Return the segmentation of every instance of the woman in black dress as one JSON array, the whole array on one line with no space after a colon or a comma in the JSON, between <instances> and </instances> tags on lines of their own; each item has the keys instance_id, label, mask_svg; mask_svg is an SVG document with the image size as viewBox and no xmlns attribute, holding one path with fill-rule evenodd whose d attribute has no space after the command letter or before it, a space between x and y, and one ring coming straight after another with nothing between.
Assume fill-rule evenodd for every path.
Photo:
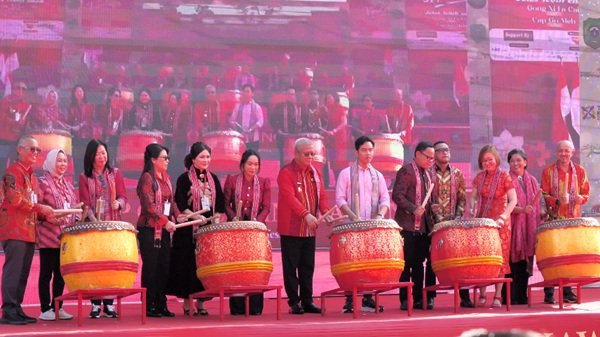
<instances>
[{"instance_id":1,"label":"woman in black dress","mask_svg":"<svg viewBox=\"0 0 600 337\"><path fill-rule=\"evenodd\" d=\"M196 142L191 147L184 161L187 171L180 175L177 180L176 186L175 201L177 208L181 213L178 217L178 222L183 222L188 220L205 219L220 213L225 221L225 200L219 179L216 175L208 170L211 159L211 150L209 146L201 142ZM179 228L173 235L171 261L167 293L182 298L184 302L183 311L187 316L192 312L196 315L207 315L208 313L203 306L204 299L197 301L195 308L188 300L190 294L204 290L204 288L196 275L194 226ZM188 219L185 215L202 209L210 209L202 215L193 216Z\"/></svg>"}]
</instances>

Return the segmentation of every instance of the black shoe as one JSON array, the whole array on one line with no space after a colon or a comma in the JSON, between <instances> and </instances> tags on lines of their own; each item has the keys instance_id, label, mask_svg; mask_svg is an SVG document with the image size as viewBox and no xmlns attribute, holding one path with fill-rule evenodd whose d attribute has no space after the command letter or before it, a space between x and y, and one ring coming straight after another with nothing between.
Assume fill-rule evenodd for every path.
<instances>
[{"instance_id":1,"label":"black shoe","mask_svg":"<svg viewBox=\"0 0 600 337\"><path fill-rule=\"evenodd\" d=\"M2 317L2 319L0 319L0 324L19 325L23 325L27 324L27 321L22 317L15 313L13 314L4 313Z\"/></svg>"},{"instance_id":2,"label":"black shoe","mask_svg":"<svg viewBox=\"0 0 600 337\"><path fill-rule=\"evenodd\" d=\"M158 318L162 317L162 314L155 309L157 308L148 308L146 311L146 316L149 317L153 317Z\"/></svg>"},{"instance_id":3,"label":"black shoe","mask_svg":"<svg viewBox=\"0 0 600 337\"><path fill-rule=\"evenodd\" d=\"M553 295L545 295L544 299L544 303L549 304L554 304L556 303L555 299Z\"/></svg>"},{"instance_id":4,"label":"black shoe","mask_svg":"<svg viewBox=\"0 0 600 337\"><path fill-rule=\"evenodd\" d=\"M118 315L115 310L114 305L104 305L104 316L110 318L118 318Z\"/></svg>"},{"instance_id":5,"label":"black shoe","mask_svg":"<svg viewBox=\"0 0 600 337\"><path fill-rule=\"evenodd\" d=\"M258 316L262 315L262 312L250 312L250 315L254 316Z\"/></svg>"},{"instance_id":6,"label":"black shoe","mask_svg":"<svg viewBox=\"0 0 600 337\"><path fill-rule=\"evenodd\" d=\"M174 317L175 315L174 313L168 310L168 308L164 307L166 308L163 308L160 312L160 314L164 317Z\"/></svg>"},{"instance_id":7,"label":"black shoe","mask_svg":"<svg viewBox=\"0 0 600 337\"><path fill-rule=\"evenodd\" d=\"M461 299L460 306L460 307L469 308L473 308L475 307L473 302L472 302L469 297L468 299Z\"/></svg>"},{"instance_id":8,"label":"black shoe","mask_svg":"<svg viewBox=\"0 0 600 337\"><path fill-rule=\"evenodd\" d=\"M17 309L17 313L19 317L23 318L28 324L31 323L36 323L37 321L37 319L33 317L31 317L25 314L21 308Z\"/></svg>"},{"instance_id":9,"label":"black shoe","mask_svg":"<svg viewBox=\"0 0 600 337\"><path fill-rule=\"evenodd\" d=\"M323 312L322 311L321 308L317 307L313 302L308 303L310 304L303 304L303 306L302 307L305 313L315 313L319 314Z\"/></svg>"},{"instance_id":10,"label":"black shoe","mask_svg":"<svg viewBox=\"0 0 600 337\"><path fill-rule=\"evenodd\" d=\"M434 300L433 298L429 298L427 301L427 310L432 310L434 307Z\"/></svg>"},{"instance_id":11,"label":"black shoe","mask_svg":"<svg viewBox=\"0 0 600 337\"><path fill-rule=\"evenodd\" d=\"M400 309L405 311L408 310L408 301L406 300L402 300L401 303Z\"/></svg>"},{"instance_id":12,"label":"black shoe","mask_svg":"<svg viewBox=\"0 0 600 337\"><path fill-rule=\"evenodd\" d=\"M378 309L375 302L375 300L371 297L364 297L363 296L362 301L361 311L366 312L375 312L377 311L382 312L384 311L384 307L380 305L379 305Z\"/></svg>"},{"instance_id":13,"label":"black shoe","mask_svg":"<svg viewBox=\"0 0 600 337\"><path fill-rule=\"evenodd\" d=\"M343 313L352 313L354 312L353 303L352 297L346 297L344 306L343 307Z\"/></svg>"},{"instance_id":14,"label":"black shoe","mask_svg":"<svg viewBox=\"0 0 600 337\"><path fill-rule=\"evenodd\" d=\"M100 305L98 305L92 304L92 309L89 315L89 317L93 319L97 319L100 318L101 310Z\"/></svg>"},{"instance_id":15,"label":"black shoe","mask_svg":"<svg viewBox=\"0 0 600 337\"><path fill-rule=\"evenodd\" d=\"M577 296L573 293L567 293L569 294L564 294L564 295L563 299L565 303L577 303Z\"/></svg>"},{"instance_id":16,"label":"black shoe","mask_svg":"<svg viewBox=\"0 0 600 337\"><path fill-rule=\"evenodd\" d=\"M290 308L290 312L291 314L300 315L305 313L304 309L301 307L299 303L294 303Z\"/></svg>"},{"instance_id":17,"label":"black shoe","mask_svg":"<svg viewBox=\"0 0 600 337\"><path fill-rule=\"evenodd\" d=\"M414 301L413 305L413 309L423 309L423 305L421 300L417 301Z\"/></svg>"}]
</instances>

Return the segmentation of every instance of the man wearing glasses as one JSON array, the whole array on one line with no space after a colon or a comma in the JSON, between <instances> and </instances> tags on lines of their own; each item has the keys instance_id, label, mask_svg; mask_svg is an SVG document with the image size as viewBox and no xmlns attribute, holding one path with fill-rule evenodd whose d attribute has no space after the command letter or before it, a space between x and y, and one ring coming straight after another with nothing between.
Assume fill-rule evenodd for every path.
<instances>
[{"instance_id":1,"label":"man wearing glasses","mask_svg":"<svg viewBox=\"0 0 600 337\"><path fill-rule=\"evenodd\" d=\"M48 220L54 217L52 208L38 203L37 198L38 185L32 167L41 151L35 138L28 136L24 136L19 139L17 146L18 157L16 162L9 166L3 176L0 186L4 197L0 209L0 240L5 257L2 273L2 317L1 324L23 325L29 323L35 323L36 319L26 315L21 306L23 300L34 252L36 237L35 223L37 213L43 214Z\"/></svg>"},{"instance_id":2,"label":"man wearing glasses","mask_svg":"<svg viewBox=\"0 0 600 337\"><path fill-rule=\"evenodd\" d=\"M280 170L277 180L279 188L277 217L278 229L281 239L281 249L284 284L288 299L291 314L321 313L321 309L313 303L313 277L315 265L316 233L319 222L317 218L318 211L324 215L329 208L321 175L313 166L312 162L315 155L315 148L313 142L306 138L298 138L295 143L295 158Z\"/></svg>"},{"instance_id":3,"label":"man wearing glasses","mask_svg":"<svg viewBox=\"0 0 600 337\"><path fill-rule=\"evenodd\" d=\"M432 179L429 172L434 162L435 151L431 143L422 141L417 144L414 154L413 162L404 166L398 171L393 188L392 199L397 205L395 220L404 229L401 233L404 240L404 255L406 264L400 278L400 282L409 282L412 278L413 286L413 307L419 309L423 307L422 296L423 283L425 274L423 264L429 253L431 239L428 235L433 227L433 222L430 216L430 204L427 199L428 193L432 183ZM408 310L407 292L404 288L400 292L401 310ZM435 292L427 292L427 309L433 309ZM435 285L435 277L428 276L425 282L427 286Z\"/></svg>"},{"instance_id":4,"label":"man wearing glasses","mask_svg":"<svg viewBox=\"0 0 600 337\"><path fill-rule=\"evenodd\" d=\"M431 169L431 174L434 185L432 194L431 207L433 215L434 224L440 222L453 220L461 218L465 210L466 200L466 185L464 176L460 169L450 164L451 155L449 145L444 141L439 141L434 144L435 156L435 164ZM468 289L462 289L459 291L461 300L460 306L472 308L474 305L470 299ZM434 278L428 281L435 283L435 275L431 268L430 254L428 255L427 268L427 275Z\"/></svg>"},{"instance_id":5,"label":"man wearing glasses","mask_svg":"<svg viewBox=\"0 0 600 337\"><path fill-rule=\"evenodd\" d=\"M32 105L25 100L25 92L27 88L24 82L19 81L15 85L11 94L3 99L0 104L0 164L4 169L10 152L13 148L14 144L22 134L26 124L29 113L31 111Z\"/></svg>"}]
</instances>

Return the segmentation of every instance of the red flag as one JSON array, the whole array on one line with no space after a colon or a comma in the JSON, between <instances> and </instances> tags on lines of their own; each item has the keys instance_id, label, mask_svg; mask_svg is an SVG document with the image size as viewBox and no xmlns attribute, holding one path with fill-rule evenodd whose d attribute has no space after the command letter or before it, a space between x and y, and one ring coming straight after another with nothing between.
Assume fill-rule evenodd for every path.
<instances>
[{"instance_id":1,"label":"red flag","mask_svg":"<svg viewBox=\"0 0 600 337\"><path fill-rule=\"evenodd\" d=\"M465 68L459 62L455 62L454 72L453 91L453 96L456 102L459 107L461 106L461 98L468 96L469 92L469 84L466 78L465 73Z\"/></svg>"}]
</instances>

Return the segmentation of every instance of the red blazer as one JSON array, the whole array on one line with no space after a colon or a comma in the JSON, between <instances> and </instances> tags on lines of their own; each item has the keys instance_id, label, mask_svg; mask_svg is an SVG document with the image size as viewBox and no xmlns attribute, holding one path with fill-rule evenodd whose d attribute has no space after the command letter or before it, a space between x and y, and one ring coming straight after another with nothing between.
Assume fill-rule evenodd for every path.
<instances>
[{"instance_id":1,"label":"red blazer","mask_svg":"<svg viewBox=\"0 0 600 337\"><path fill-rule=\"evenodd\" d=\"M278 231L280 235L300 237L307 237L314 236L314 234L307 234L302 230L305 226L304 216L309 212L303 204L304 194L298 190L297 186L298 182L297 178L300 173L301 169L293 159L289 164L285 165L280 171L277 180L279 188L278 201L278 212L277 216L278 222ZM319 195L316 196L317 200L317 208L321 213L325 213L329 208L329 204L327 201L324 184L320 173L317 169L313 171L317 174L316 178L319 188ZM305 186L301 185L302 190L305 190Z\"/></svg>"},{"instance_id":2,"label":"red blazer","mask_svg":"<svg viewBox=\"0 0 600 337\"><path fill-rule=\"evenodd\" d=\"M271 204L271 200L270 179L259 177L259 182L261 193L259 198L260 202L256 219L256 221L265 222L267 217L270 212ZM224 188L225 200L225 212L229 221L231 221L236 215L237 206L235 202L235 191L237 179L241 174L236 175L231 175L227 176ZM241 194L243 201L249 200L251 204L253 197L253 188L249 194ZM251 207L242 209L242 217L249 218L251 214Z\"/></svg>"}]
</instances>

